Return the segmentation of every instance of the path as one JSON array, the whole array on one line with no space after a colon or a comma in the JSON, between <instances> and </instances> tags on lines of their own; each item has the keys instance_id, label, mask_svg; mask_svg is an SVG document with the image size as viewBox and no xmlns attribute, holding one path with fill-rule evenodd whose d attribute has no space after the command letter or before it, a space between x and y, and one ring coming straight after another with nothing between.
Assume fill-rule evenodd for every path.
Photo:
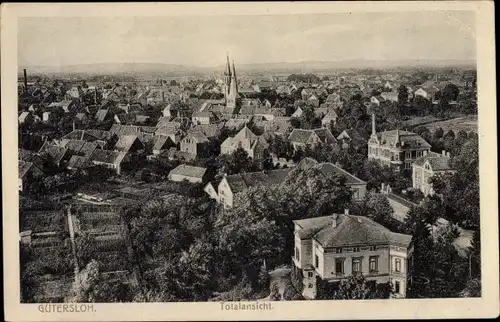
<instances>
[{"instance_id":1,"label":"path","mask_svg":"<svg viewBox=\"0 0 500 322\"><path fill-rule=\"evenodd\" d=\"M75 267L74 269L75 275L75 281L78 276L79 270L78 260L76 246L75 237L74 226L73 217L69 208L68 207L67 213L68 221L68 225L71 243L72 251L74 259L74 263Z\"/></svg>"}]
</instances>

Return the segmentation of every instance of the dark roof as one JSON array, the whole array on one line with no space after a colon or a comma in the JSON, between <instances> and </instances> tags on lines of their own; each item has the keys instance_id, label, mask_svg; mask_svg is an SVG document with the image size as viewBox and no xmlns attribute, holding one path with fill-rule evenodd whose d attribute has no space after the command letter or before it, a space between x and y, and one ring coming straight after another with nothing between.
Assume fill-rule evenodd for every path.
<instances>
[{"instance_id":1,"label":"dark roof","mask_svg":"<svg viewBox=\"0 0 500 322\"><path fill-rule=\"evenodd\" d=\"M425 162L429 162L430 165L433 171L442 171L453 170L451 163L451 159L450 157L438 154L433 154L435 155L430 155L424 156L418 159L413 163L420 166L424 166Z\"/></svg>"},{"instance_id":2,"label":"dark roof","mask_svg":"<svg viewBox=\"0 0 500 322\"><path fill-rule=\"evenodd\" d=\"M331 163L322 163L320 166L321 171L325 174L336 174L346 178L346 185L360 184L362 185L367 183L348 172L338 166L335 165Z\"/></svg>"},{"instance_id":3,"label":"dark roof","mask_svg":"<svg viewBox=\"0 0 500 322\"><path fill-rule=\"evenodd\" d=\"M381 132L378 136L379 140L382 145L394 145L398 136L399 138L399 143L402 149L409 148L427 148L428 150L432 146L419 135L415 133L401 130L392 130L390 131Z\"/></svg>"},{"instance_id":4,"label":"dark roof","mask_svg":"<svg viewBox=\"0 0 500 322\"><path fill-rule=\"evenodd\" d=\"M222 122L217 124L207 124L197 125L192 128L188 131L188 133L196 131L198 131L202 133L208 138L215 137L219 135L222 127L223 126Z\"/></svg>"},{"instance_id":5,"label":"dark roof","mask_svg":"<svg viewBox=\"0 0 500 322\"><path fill-rule=\"evenodd\" d=\"M281 169L266 171L247 173L242 173L231 175L225 177L233 193L237 193L242 191L250 187L260 185L269 186L279 184L284 181L290 170L290 168L285 169Z\"/></svg>"},{"instance_id":6,"label":"dark roof","mask_svg":"<svg viewBox=\"0 0 500 322\"><path fill-rule=\"evenodd\" d=\"M68 168L77 169L81 169L85 168L89 166L89 157L87 156L83 156L73 155L70 159L67 165Z\"/></svg>"},{"instance_id":7,"label":"dark roof","mask_svg":"<svg viewBox=\"0 0 500 322\"><path fill-rule=\"evenodd\" d=\"M110 140L114 135L115 134L109 131L107 131L94 129L93 129L86 130L87 133L93 136L99 140L104 141Z\"/></svg>"},{"instance_id":8,"label":"dark roof","mask_svg":"<svg viewBox=\"0 0 500 322\"><path fill-rule=\"evenodd\" d=\"M50 146L44 151L43 155L49 155L53 161L55 163L59 163L64 157L68 151L66 148L57 146Z\"/></svg>"},{"instance_id":9,"label":"dark roof","mask_svg":"<svg viewBox=\"0 0 500 322\"><path fill-rule=\"evenodd\" d=\"M313 238L325 248L330 247L337 247L361 245L396 245L406 247L410 244L412 236L392 232L385 227L366 217L341 214L337 215L337 223L335 227L332 225L335 215L293 221L305 231L298 230L299 237L303 239Z\"/></svg>"},{"instance_id":10,"label":"dark roof","mask_svg":"<svg viewBox=\"0 0 500 322\"><path fill-rule=\"evenodd\" d=\"M294 142L302 143L306 143L313 132L311 130L297 129L293 129L289 136L289 141Z\"/></svg>"},{"instance_id":11,"label":"dark roof","mask_svg":"<svg viewBox=\"0 0 500 322\"><path fill-rule=\"evenodd\" d=\"M125 153L113 151L97 149L95 149L90 158L91 161L95 161L104 163L113 164L120 164L123 159L125 155Z\"/></svg>"}]
</instances>

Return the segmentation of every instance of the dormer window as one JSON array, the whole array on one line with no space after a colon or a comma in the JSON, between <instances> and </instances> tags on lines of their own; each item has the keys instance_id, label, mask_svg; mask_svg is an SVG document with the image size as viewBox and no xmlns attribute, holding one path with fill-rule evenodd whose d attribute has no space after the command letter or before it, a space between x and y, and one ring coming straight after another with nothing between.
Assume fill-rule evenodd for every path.
<instances>
[{"instance_id":1,"label":"dormer window","mask_svg":"<svg viewBox=\"0 0 500 322\"><path fill-rule=\"evenodd\" d=\"M424 167L426 170L430 170L430 166L427 162L424 166Z\"/></svg>"}]
</instances>

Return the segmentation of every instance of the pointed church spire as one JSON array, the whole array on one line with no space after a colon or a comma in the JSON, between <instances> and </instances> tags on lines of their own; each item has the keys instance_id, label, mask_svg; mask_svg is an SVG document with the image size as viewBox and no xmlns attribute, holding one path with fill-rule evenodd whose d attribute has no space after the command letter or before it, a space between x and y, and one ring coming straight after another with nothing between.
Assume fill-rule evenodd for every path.
<instances>
[{"instance_id":1,"label":"pointed church spire","mask_svg":"<svg viewBox=\"0 0 500 322\"><path fill-rule=\"evenodd\" d=\"M235 70L234 59L232 62L233 74L231 75L233 75L236 86L236 88L238 88L237 85L236 71Z\"/></svg>"},{"instance_id":2,"label":"pointed church spire","mask_svg":"<svg viewBox=\"0 0 500 322\"><path fill-rule=\"evenodd\" d=\"M227 61L227 75L230 76L231 76L231 71L229 57L228 53L226 53Z\"/></svg>"}]
</instances>

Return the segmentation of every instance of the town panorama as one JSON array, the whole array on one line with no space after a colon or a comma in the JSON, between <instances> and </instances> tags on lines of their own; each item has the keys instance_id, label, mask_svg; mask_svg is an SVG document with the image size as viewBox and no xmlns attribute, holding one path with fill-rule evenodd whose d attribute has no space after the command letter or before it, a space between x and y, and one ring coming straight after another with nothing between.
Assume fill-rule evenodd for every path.
<instances>
[{"instance_id":1,"label":"town panorama","mask_svg":"<svg viewBox=\"0 0 500 322\"><path fill-rule=\"evenodd\" d=\"M196 71L140 71L124 65L123 71L72 72L45 73L20 65L18 81L19 214L21 299L22 303L77 302L275 301L481 297L479 218L479 192L476 70L474 65L359 67L298 67L240 68L229 52L221 56L218 68Z\"/></svg>"}]
</instances>

